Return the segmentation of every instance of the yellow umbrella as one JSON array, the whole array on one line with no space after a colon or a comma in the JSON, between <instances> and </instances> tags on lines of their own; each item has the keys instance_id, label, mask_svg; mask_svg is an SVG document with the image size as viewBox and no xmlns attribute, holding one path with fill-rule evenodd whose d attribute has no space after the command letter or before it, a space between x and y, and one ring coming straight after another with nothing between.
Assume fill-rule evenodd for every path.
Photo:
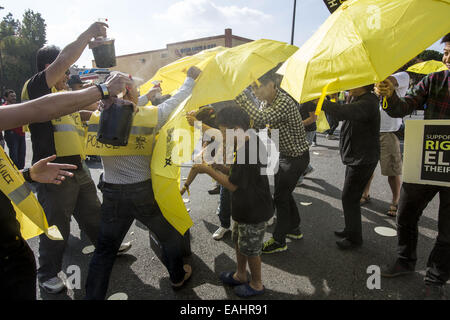
<instances>
[{"instance_id":1,"label":"yellow umbrella","mask_svg":"<svg viewBox=\"0 0 450 320\"><path fill-rule=\"evenodd\" d=\"M450 30L450 20L448 16L450 8L450 0L348 0L330 16L314 35L287 61L285 76L281 86L296 99L301 102L309 101L319 97L324 98L327 93L335 93L383 81L394 72L431 45ZM317 112L322 108L319 102Z\"/></svg>"},{"instance_id":2,"label":"yellow umbrella","mask_svg":"<svg viewBox=\"0 0 450 320\"><path fill-rule=\"evenodd\" d=\"M154 85L155 81L161 81L162 94L171 94L179 88L185 82L187 70L191 67L199 64L205 60L209 59L227 48L219 46L211 49L205 50L195 55L186 57L179 59L174 62L159 69L153 77L139 88L141 93L143 94L149 91Z\"/></svg>"},{"instance_id":3,"label":"yellow umbrella","mask_svg":"<svg viewBox=\"0 0 450 320\"><path fill-rule=\"evenodd\" d=\"M444 63L439 61L433 60L428 60L430 61L425 61L414 65L410 67L407 71L415 73L424 74L428 74L436 72L444 71L448 69Z\"/></svg>"},{"instance_id":4,"label":"yellow umbrella","mask_svg":"<svg viewBox=\"0 0 450 320\"><path fill-rule=\"evenodd\" d=\"M218 51L215 55L211 55L196 64L202 71L190 98L177 109L166 124L161 130L154 149L151 167L153 186L156 199L166 219L183 235L193 224L187 212L179 191L180 181L180 166L191 160L194 144L201 137L193 137L193 131L185 119L186 112L197 109L204 105L233 99L258 78L290 57L298 48L284 43L270 40L258 40L237 47ZM168 79L181 85L185 77L186 68L177 68ZM174 79L176 74L178 80Z\"/></svg>"}]
</instances>

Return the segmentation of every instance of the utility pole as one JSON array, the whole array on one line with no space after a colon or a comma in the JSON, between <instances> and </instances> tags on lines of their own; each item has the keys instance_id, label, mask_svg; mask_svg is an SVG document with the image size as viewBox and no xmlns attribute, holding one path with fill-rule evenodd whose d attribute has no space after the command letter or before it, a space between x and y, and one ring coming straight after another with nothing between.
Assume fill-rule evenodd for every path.
<instances>
[{"instance_id":1,"label":"utility pole","mask_svg":"<svg viewBox=\"0 0 450 320\"><path fill-rule=\"evenodd\" d=\"M295 44L294 43L295 24L296 18L296 0L294 0L293 18L292 26L291 41L291 45Z\"/></svg>"}]
</instances>

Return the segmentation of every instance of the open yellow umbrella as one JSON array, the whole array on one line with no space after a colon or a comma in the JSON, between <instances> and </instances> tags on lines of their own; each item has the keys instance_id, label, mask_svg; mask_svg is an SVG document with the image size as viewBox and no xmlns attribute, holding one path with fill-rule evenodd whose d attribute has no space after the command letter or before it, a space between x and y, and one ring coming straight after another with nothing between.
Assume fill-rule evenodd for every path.
<instances>
[{"instance_id":1,"label":"open yellow umbrella","mask_svg":"<svg viewBox=\"0 0 450 320\"><path fill-rule=\"evenodd\" d=\"M162 94L171 94L179 88L185 82L187 70L191 67L199 64L213 57L220 52L226 50L226 48L221 46L206 50L192 56L184 57L159 69L153 77L139 88L141 93L147 93L154 85L155 81L161 82Z\"/></svg>"},{"instance_id":2,"label":"open yellow umbrella","mask_svg":"<svg viewBox=\"0 0 450 320\"><path fill-rule=\"evenodd\" d=\"M166 124L161 130L154 149L151 167L153 185L156 199L165 217L182 235L192 226L192 222L187 212L179 191L180 181L180 166L191 160L194 144L200 137L193 137L193 132L185 118L186 111L195 110L204 105L233 99L254 81L276 66L290 57L299 48L281 42L269 40L259 40L236 47L227 49L216 53L196 64L203 72L198 79L191 97L176 110ZM177 74L184 69L178 68Z\"/></svg>"},{"instance_id":3,"label":"open yellow umbrella","mask_svg":"<svg viewBox=\"0 0 450 320\"><path fill-rule=\"evenodd\" d=\"M410 67L407 71L420 74L428 74L436 72L444 71L448 69L444 63L440 61L432 60L428 60L430 61L425 61L414 65Z\"/></svg>"},{"instance_id":4,"label":"open yellow umbrella","mask_svg":"<svg viewBox=\"0 0 450 320\"><path fill-rule=\"evenodd\" d=\"M450 30L450 20L448 16L450 9L450 0L348 0L330 16L314 35L286 63L286 72L281 86L296 99L301 102L309 101L322 96L322 101L326 93L335 93L379 82L384 80L398 69L431 45ZM321 104L319 102L317 111L320 111Z\"/></svg>"}]
</instances>

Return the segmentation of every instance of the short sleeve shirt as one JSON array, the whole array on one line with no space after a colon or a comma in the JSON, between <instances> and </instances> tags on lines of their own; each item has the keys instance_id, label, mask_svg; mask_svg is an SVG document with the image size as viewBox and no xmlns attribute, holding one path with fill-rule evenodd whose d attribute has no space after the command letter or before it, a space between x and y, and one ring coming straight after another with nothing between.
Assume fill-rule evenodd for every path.
<instances>
[{"instance_id":1,"label":"short sleeve shirt","mask_svg":"<svg viewBox=\"0 0 450 320\"><path fill-rule=\"evenodd\" d=\"M54 140L54 129L51 121L30 124L29 127L31 135L33 154L33 158L32 160L33 164L42 159L56 154L56 150ZM46 79L46 75L45 70L38 73L29 80L27 84L27 90L30 100L36 99L51 93L51 88L48 87ZM70 156L68 157L59 157L53 162L60 163L65 163L77 165L80 169L81 165L81 156Z\"/></svg>"},{"instance_id":2,"label":"short sleeve shirt","mask_svg":"<svg viewBox=\"0 0 450 320\"><path fill-rule=\"evenodd\" d=\"M247 140L245 144L245 160L237 157L231 168L231 173L229 179L231 183L238 187L232 194L232 208L231 212L233 220L239 223L250 224L257 224L267 221L273 216L274 208L267 175L262 174L263 163L260 151L260 148L264 148L262 143L258 138L258 145L256 157L256 161L252 161L250 144Z\"/></svg>"}]
</instances>

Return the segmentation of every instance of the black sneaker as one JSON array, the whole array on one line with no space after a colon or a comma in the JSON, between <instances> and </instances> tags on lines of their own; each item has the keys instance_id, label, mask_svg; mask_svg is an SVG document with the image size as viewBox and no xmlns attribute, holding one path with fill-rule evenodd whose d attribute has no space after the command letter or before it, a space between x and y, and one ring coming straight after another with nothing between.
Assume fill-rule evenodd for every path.
<instances>
[{"instance_id":1,"label":"black sneaker","mask_svg":"<svg viewBox=\"0 0 450 320\"><path fill-rule=\"evenodd\" d=\"M301 228L298 228L294 230L286 235L286 237L290 239L297 240L303 239L304 236L303 235L300 229Z\"/></svg>"},{"instance_id":2,"label":"black sneaker","mask_svg":"<svg viewBox=\"0 0 450 320\"><path fill-rule=\"evenodd\" d=\"M287 250L287 246L286 244L282 244L276 241L274 240L276 239L271 238L271 239L264 243L263 246L262 253L266 254L270 254L280 252L286 251Z\"/></svg>"},{"instance_id":3,"label":"black sneaker","mask_svg":"<svg viewBox=\"0 0 450 320\"><path fill-rule=\"evenodd\" d=\"M392 265L384 266L381 271L381 276L387 278L392 278L410 274L414 273L414 269L407 268L403 266L397 261Z\"/></svg>"},{"instance_id":4,"label":"black sneaker","mask_svg":"<svg viewBox=\"0 0 450 320\"><path fill-rule=\"evenodd\" d=\"M446 297L445 293L444 286L426 284L424 289L423 292L423 300L446 300Z\"/></svg>"}]
</instances>

